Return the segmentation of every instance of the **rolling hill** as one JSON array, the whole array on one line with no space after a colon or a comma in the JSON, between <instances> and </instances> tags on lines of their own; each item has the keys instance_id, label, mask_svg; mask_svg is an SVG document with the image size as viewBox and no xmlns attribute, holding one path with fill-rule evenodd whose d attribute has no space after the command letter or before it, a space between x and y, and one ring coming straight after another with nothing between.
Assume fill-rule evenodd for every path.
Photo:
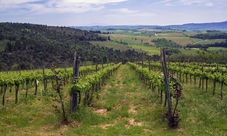
<instances>
[{"instance_id":1,"label":"rolling hill","mask_svg":"<svg viewBox=\"0 0 227 136\"><path fill-rule=\"evenodd\" d=\"M95 56L100 64L103 58L103 57L107 57L109 61L122 61L137 58L141 58L142 53L136 52L135 50L131 49L123 51L105 47L95 46L90 43L92 41L107 41L106 37L83 30L66 27L58 27L42 25L23 23L0 23L0 71L5 70L30 69L36 68L40 68L44 65L45 67L49 67L53 64L59 67L68 66L72 66L74 52L77 51L77 53L81 59L81 61L92 61Z\"/></svg>"}]
</instances>

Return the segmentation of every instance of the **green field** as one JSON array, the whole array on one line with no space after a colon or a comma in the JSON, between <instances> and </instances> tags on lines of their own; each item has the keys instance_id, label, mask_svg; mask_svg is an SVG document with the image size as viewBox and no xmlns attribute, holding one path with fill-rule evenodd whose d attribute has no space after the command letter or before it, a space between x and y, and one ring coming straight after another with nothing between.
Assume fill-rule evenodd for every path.
<instances>
[{"instance_id":1,"label":"green field","mask_svg":"<svg viewBox=\"0 0 227 136\"><path fill-rule=\"evenodd\" d=\"M154 55L155 54L159 55L160 53L160 48L158 48L154 46L150 46L136 45L132 45L130 44L129 46L133 47L133 48L146 51L149 55ZM196 54L197 49L196 51L196 49L192 49L188 50L182 48L178 50L180 51L180 52L184 54L191 55L192 54Z\"/></svg>"},{"instance_id":2,"label":"green field","mask_svg":"<svg viewBox=\"0 0 227 136\"><path fill-rule=\"evenodd\" d=\"M153 39L156 39L157 37L161 38L165 38L171 40L177 39L183 43L183 42L188 44L190 39L185 37L184 36L182 33L167 33L165 34L161 34L156 37L152 36L152 37L140 35L136 36L134 35L118 34L114 34L104 35L106 36L110 36L110 37L112 41L108 41L102 42L94 41L90 42L94 45L103 47L107 47L119 50L135 49L138 51L146 51L149 55L160 54L160 49L154 46L150 46L144 45L145 42L149 42L150 45L154 45L154 43L150 41ZM186 49L178 49L184 54L189 54L187 55L196 54L197 49L184 50ZM124 45L116 42L114 41L122 42L120 41L128 43L128 45ZM216 41L214 40L213 40L214 42Z\"/></svg>"},{"instance_id":3,"label":"green field","mask_svg":"<svg viewBox=\"0 0 227 136\"><path fill-rule=\"evenodd\" d=\"M133 49L129 46L125 45L115 42L111 41L102 41L104 42L98 41L91 41L90 43L93 45L97 46L104 47L112 48L116 50L120 50L124 51L129 49Z\"/></svg>"},{"instance_id":4,"label":"green field","mask_svg":"<svg viewBox=\"0 0 227 136\"><path fill-rule=\"evenodd\" d=\"M188 44L193 44L193 43L189 37L185 37L182 33L157 33L155 37L155 35L150 36L148 35L136 35L120 34L114 34L104 35L106 36L110 36L111 39L117 41L123 40L121 41L126 42L130 44L141 44L148 43L152 45L154 45L154 43L150 41L154 40L152 39L164 38L168 40L171 40L177 43L183 45L181 46L186 46Z\"/></svg>"},{"instance_id":5,"label":"green field","mask_svg":"<svg viewBox=\"0 0 227 136\"><path fill-rule=\"evenodd\" d=\"M194 44L212 44L218 42L222 42L226 41L224 39L220 39L204 40L196 38L191 38L187 37L190 36L198 34L198 32L157 32L156 35L144 35L140 34L136 35L132 34L123 34L125 33L117 34L104 34L104 36L109 36L113 42L114 41L123 42L128 43L128 46L132 47L132 48L145 51L150 55L156 54L160 54L159 48L152 46L151 45L155 45L155 43L151 42L152 40L160 38L165 38L165 39L173 41L180 45L185 46L189 44L193 45ZM181 53L185 54L190 55L196 54L197 50L198 49L179 49ZM109 45L100 44L100 45L118 49L120 48L125 49L129 49L122 46L122 47L115 44L109 43L108 42ZM207 50L220 50L218 49L227 50L224 48L210 48ZM148 43L150 46L147 46Z\"/></svg>"},{"instance_id":6,"label":"green field","mask_svg":"<svg viewBox=\"0 0 227 136\"><path fill-rule=\"evenodd\" d=\"M216 51L220 50L227 51L227 48L219 47L209 47L208 50L212 51Z\"/></svg>"},{"instance_id":7,"label":"green field","mask_svg":"<svg viewBox=\"0 0 227 136\"><path fill-rule=\"evenodd\" d=\"M190 50L186 49L179 49L181 53L188 55L193 55L197 54L198 49L188 49Z\"/></svg>"},{"instance_id":8,"label":"green field","mask_svg":"<svg viewBox=\"0 0 227 136\"><path fill-rule=\"evenodd\" d=\"M203 40L195 38L191 38L191 40L192 40L194 44L214 44L216 42L223 42L226 40L224 39L215 39Z\"/></svg>"},{"instance_id":9,"label":"green field","mask_svg":"<svg viewBox=\"0 0 227 136\"><path fill-rule=\"evenodd\" d=\"M193 35L195 35L195 33L186 33L187 34L180 32L170 32L166 33L162 32L164 33L158 33L155 35L144 35L140 34L136 35L130 34L106 34L103 36L110 36L111 39L115 41L121 41L126 42L130 44L140 44L149 43L150 45L154 45L154 43L150 41L154 40L152 39L164 38L168 40L174 41L175 42L180 45L185 46L189 44L212 44L216 42L223 42L226 40L224 39L214 39L204 40L195 38L191 38L187 36L188 34L190 37L190 34Z\"/></svg>"},{"instance_id":10,"label":"green field","mask_svg":"<svg viewBox=\"0 0 227 136\"><path fill-rule=\"evenodd\" d=\"M150 55L154 55L155 54L159 55L160 53L160 48L154 47L155 46L150 46L136 45L130 45L132 44L128 45L132 47L132 48L141 50L145 51Z\"/></svg>"}]
</instances>

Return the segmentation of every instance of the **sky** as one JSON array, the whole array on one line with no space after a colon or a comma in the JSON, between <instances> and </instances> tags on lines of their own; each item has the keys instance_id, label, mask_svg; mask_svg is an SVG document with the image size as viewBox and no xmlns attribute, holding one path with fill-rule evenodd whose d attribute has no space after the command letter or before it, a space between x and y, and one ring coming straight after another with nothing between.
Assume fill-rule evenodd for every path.
<instances>
[{"instance_id":1,"label":"sky","mask_svg":"<svg viewBox=\"0 0 227 136\"><path fill-rule=\"evenodd\" d=\"M227 0L0 0L0 22L12 22L25 23L40 24L52 26L81 26L104 25L161 25L159 26L190 23L194 23L217 22L227 21Z\"/></svg>"}]
</instances>

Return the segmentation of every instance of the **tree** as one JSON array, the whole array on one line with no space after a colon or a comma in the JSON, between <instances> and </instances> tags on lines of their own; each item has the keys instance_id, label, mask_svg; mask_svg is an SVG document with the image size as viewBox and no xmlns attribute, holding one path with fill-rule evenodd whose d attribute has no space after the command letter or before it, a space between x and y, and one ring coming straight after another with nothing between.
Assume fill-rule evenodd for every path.
<instances>
[{"instance_id":1,"label":"tree","mask_svg":"<svg viewBox=\"0 0 227 136\"><path fill-rule=\"evenodd\" d=\"M12 52L13 50L13 45L9 42L7 42L7 44L5 48L5 51L8 52Z\"/></svg>"}]
</instances>

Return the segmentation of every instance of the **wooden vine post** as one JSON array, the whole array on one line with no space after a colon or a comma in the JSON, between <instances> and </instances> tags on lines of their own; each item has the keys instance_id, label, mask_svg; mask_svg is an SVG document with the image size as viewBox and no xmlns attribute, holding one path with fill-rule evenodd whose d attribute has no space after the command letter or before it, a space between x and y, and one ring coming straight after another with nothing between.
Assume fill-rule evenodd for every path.
<instances>
[{"instance_id":1,"label":"wooden vine post","mask_svg":"<svg viewBox=\"0 0 227 136\"><path fill-rule=\"evenodd\" d=\"M5 104L5 97L7 88L7 84L5 84L3 90L2 105L4 106Z\"/></svg>"},{"instance_id":2,"label":"wooden vine post","mask_svg":"<svg viewBox=\"0 0 227 136\"><path fill-rule=\"evenodd\" d=\"M151 59L150 61L151 57L151 56L148 57L148 62L149 66L148 69L150 73L151 70Z\"/></svg>"},{"instance_id":3,"label":"wooden vine post","mask_svg":"<svg viewBox=\"0 0 227 136\"><path fill-rule=\"evenodd\" d=\"M205 80L205 85L206 83L205 87L206 93L208 90L208 77L206 77Z\"/></svg>"},{"instance_id":4,"label":"wooden vine post","mask_svg":"<svg viewBox=\"0 0 227 136\"><path fill-rule=\"evenodd\" d=\"M96 70L96 74L98 71L98 61L97 57L93 58L95 59L94 62L95 60ZM99 83L96 83L95 87L96 85L95 89L96 93L99 89Z\"/></svg>"},{"instance_id":5,"label":"wooden vine post","mask_svg":"<svg viewBox=\"0 0 227 136\"><path fill-rule=\"evenodd\" d=\"M19 83L15 83L15 104L17 104L18 100L18 96L19 86L20 84Z\"/></svg>"},{"instance_id":6,"label":"wooden vine post","mask_svg":"<svg viewBox=\"0 0 227 136\"><path fill-rule=\"evenodd\" d=\"M223 85L224 83L222 79L220 89L220 95L222 101L223 98ZM222 77L224 75L222 72Z\"/></svg>"},{"instance_id":7,"label":"wooden vine post","mask_svg":"<svg viewBox=\"0 0 227 136\"><path fill-rule=\"evenodd\" d=\"M70 106L70 111L72 112L76 111L77 108L80 101L80 96L81 98L80 94L81 95L79 90L75 90L77 89L73 86L77 83L79 76L79 72L80 62L78 56L77 58L77 54L75 51L74 56L73 71L73 77L72 81L73 87L72 86L71 91Z\"/></svg>"},{"instance_id":8,"label":"wooden vine post","mask_svg":"<svg viewBox=\"0 0 227 136\"><path fill-rule=\"evenodd\" d=\"M47 86L47 80L45 74L45 66L43 65L42 69L43 75L43 79L44 91L46 90Z\"/></svg>"},{"instance_id":9,"label":"wooden vine post","mask_svg":"<svg viewBox=\"0 0 227 136\"><path fill-rule=\"evenodd\" d=\"M94 60L96 68L96 74L98 71L98 67L97 58L95 56Z\"/></svg>"},{"instance_id":10,"label":"wooden vine post","mask_svg":"<svg viewBox=\"0 0 227 136\"><path fill-rule=\"evenodd\" d=\"M64 63L64 72L66 73L67 72L66 67L66 63ZM66 83L66 77L64 75L63 83L64 81L64 87Z\"/></svg>"},{"instance_id":11,"label":"wooden vine post","mask_svg":"<svg viewBox=\"0 0 227 136\"><path fill-rule=\"evenodd\" d=\"M102 59L102 69L104 69L104 56Z\"/></svg>"},{"instance_id":12,"label":"wooden vine post","mask_svg":"<svg viewBox=\"0 0 227 136\"><path fill-rule=\"evenodd\" d=\"M165 55L165 51L164 49L160 49L161 55L161 60L162 68L164 76L165 87L166 89L166 101L164 101L168 103L168 114L172 116L172 104L170 95L169 82L168 77L169 77L167 68L166 63Z\"/></svg>"},{"instance_id":13,"label":"wooden vine post","mask_svg":"<svg viewBox=\"0 0 227 136\"><path fill-rule=\"evenodd\" d=\"M168 111L166 115L167 115L169 127L173 128L178 126L178 122L180 121L178 113L176 109L177 109L178 102L182 93L183 88L182 87L179 83L180 82L177 82L175 78L171 76L169 78L169 75L166 63L165 51L164 49L160 49L161 55L161 60L162 68L164 76L165 90L166 88L165 104L165 106L167 101L168 105ZM175 97L176 101L173 111L172 108L172 103L171 96L172 94L174 99ZM169 81L170 81L174 84L171 84L175 91L170 94L170 88Z\"/></svg>"},{"instance_id":14,"label":"wooden vine post","mask_svg":"<svg viewBox=\"0 0 227 136\"><path fill-rule=\"evenodd\" d=\"M34 81L35 86L35 90L34 95L37 95L38 88L38 84L39 82L36 78Z\"/></svg>"},{"instance_id":15,"label":"wooden vine post","mask_svg":"<svg viewBox=\"0 0 227 136\"><path fill-rule=\"evenodd\" d=\"M144 68L144 54L142 52L142 68Z\"/></svg>"},{"instance_id":16,"label":"wooden vine post","mask_svg":"<svg viewBox=\"0 0 227 136\"><path fill-rule=\"evenodd\" d=\"M26 96L27 98L28 91L29 79L26 79L25 83L26 85Z\"/></svg>"}]
</instances>

